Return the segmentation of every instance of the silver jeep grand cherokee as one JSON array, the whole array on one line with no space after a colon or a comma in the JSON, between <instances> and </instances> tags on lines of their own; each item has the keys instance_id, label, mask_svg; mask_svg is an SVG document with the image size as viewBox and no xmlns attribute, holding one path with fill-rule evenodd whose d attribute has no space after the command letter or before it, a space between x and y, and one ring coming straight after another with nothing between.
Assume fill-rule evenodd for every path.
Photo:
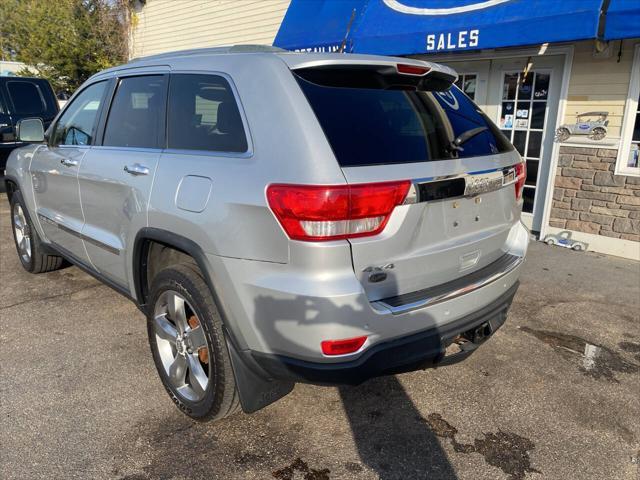
<instances>
[{"instance_id":1,"label":"silver jeep grand cherokee","mask_svg":"<svg viewBox=\"0 0 640 480\"><path fill-rule=\"evenodd\" d=\"M65 258L131 299L147 315L150 346L159 375L171 398L187 415L200 420L219 419L239 409L253 413L290 392L296 381L318 384L356 384L373 377L456 363L469 355L502 325L518 285L519 270L527 249L528 233L519 221L526 165L495 125L455 86L456 72L441 65L403 58L334 54L302 54L247 46L179 52L144 58L94 75L76 93L45 134L37 118L21 122L19 137L34 144L12 152L6 174L16 246L23 267L34 274L60 268Z\"/></svg>"}]
</instances>

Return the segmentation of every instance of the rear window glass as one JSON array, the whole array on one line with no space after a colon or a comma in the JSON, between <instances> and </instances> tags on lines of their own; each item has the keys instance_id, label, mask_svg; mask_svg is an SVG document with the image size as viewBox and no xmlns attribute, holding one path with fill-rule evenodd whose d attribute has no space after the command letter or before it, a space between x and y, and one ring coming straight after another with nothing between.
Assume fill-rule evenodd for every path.
<instances>
[{"instance_id":1,"label":"rear window glass","mask_svg":"<svg viewBox=\"0 0 640 480\"><path fill-rule=\"evenodd\" d=\"M317 85L297 76L298 82L311 105L341 166L355 166L420 162L489 155L511 150L512 146L499 130L473 102L455 86L448 90L435 92L407 90L391 90L368 88L345 88Z\"/></svg>"},{"instance_id":2,"label":"rear window glass","mask_svg":"<svg viewBox=\"0 0 640 480\"><path fill-rule=\"evenodd\" d=\"M237 104L228 82L222 77L215 75L191 74L175 74L171 76L169 97L168 148L178 149L246 153L248 146L242 120Z\"/></svg>"},{"instance_id":3,"label":"rear window glass","mask_svg":"<svg viewBox=\"0 0 640 480\"><path fill-rule=\"evenodd\" d=\"M38 86L33 83L24 81L11 81L7 83L8 91L17 114L26 115L37 115L45 113L47 109L45 100Z\"/></svg>"},{"instance_id":4,"label":"rear window glass","mask_svg":"<svg viewBox=\"0 0 640 480\"><path fill-rule=\"evenodd\" d=\"M148 148L161 148L164 129L164 119L166 92L166 77L161 75L148 75L150 76L129 77L121 79L112 103L108 118L103 141L103 145L110 146Z\"/></svg>"}]
</instances>

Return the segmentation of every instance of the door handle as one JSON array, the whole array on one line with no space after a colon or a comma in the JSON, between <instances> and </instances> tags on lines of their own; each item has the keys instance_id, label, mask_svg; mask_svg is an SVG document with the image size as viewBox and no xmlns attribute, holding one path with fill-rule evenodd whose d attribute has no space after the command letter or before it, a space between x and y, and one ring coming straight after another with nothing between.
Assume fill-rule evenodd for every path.
<instances>
[{"instance_id":1,"label":"door handle","mask_svg":"<svg viewBox=\"0 0 640 480\"><path fill-rule=\"evenodd\" d=\"M149 168L145 166L138 163L132 164L134 165L124 167L124 171L130 174L135 176L144 175L148 175L149 173Z\"/></svg>"},{"instance_id":2,"label":"door handle","mask_svg":"<svg viewBox=\"0 0 640 480\"><path fill-rule=\"evenodd\" d=\"M74 167L78 165L78 161L65 158L64 158L59 162L63 165L69 167Z\"/></svg>"}]
</instances>

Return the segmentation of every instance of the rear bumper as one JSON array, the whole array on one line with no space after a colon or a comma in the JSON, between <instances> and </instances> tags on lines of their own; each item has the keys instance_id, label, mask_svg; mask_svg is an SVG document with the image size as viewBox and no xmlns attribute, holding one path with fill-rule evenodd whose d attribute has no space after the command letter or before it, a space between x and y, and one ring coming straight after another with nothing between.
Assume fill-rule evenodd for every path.
<instances>
[{"instance_id":1,"label":"rear bumper","mask_svg":"<svg viewBox=\"0 0 640 480\"><path fill-rule=\"evenodd\" d=\"M488 305L503 297L517 281L527 247L528 235L521 223L513 227L504 249L504 258L457 280L408 294L369 301L360 282L354 273L348 246L335 242L309 253L310 246L304 249L306 254L287 265L208 255L218 296L223 300L221 307L226 326L236 340L238 349L268 358L290 358L305 364L356 364L384 345L430 331L447 331L450 327L475 316ZM321 352L320 345L323 340L352 338L366 335L367 341L359 351L351 354L328 356Z\"/></svg>"},{"instance_id":2,"label":"rear bumper","mask_svg":"<svg viewBox=\"0 0 640 480\"><path fill-rule=\"evenodd\" d=\"M389 341L376 344L355 360L336 363L321 363L306 361L280 355L251 352L254 361L274 379L325 385L346 384L358 384L374 377L418 370L457 363L463 360L473 353L481 343L494 334L505 322L508 310L519 285L518 281L498 298L476 312L437 328L433 328ZM460 334L472 339L479 326L487 333L482 338L467 342L460 352L445 356L445 350Z\"/></svg>"},{"instance_id":3,"label":"rear bumper","mask_svg":"<svg viewBox=\"0 0 640 480\"><path fill-rule=\"evenodd\" d=\"M501 258L485 267L470 274L446 283L414 292L399 295L374 302L375 306L390 312L395 315L401 314L413 310L423 308L442 302L454 299L468 293L475 291L504 277L520 266L524 262L524 257L511 254L505 254Z\"/></svg>"}]
</instances>

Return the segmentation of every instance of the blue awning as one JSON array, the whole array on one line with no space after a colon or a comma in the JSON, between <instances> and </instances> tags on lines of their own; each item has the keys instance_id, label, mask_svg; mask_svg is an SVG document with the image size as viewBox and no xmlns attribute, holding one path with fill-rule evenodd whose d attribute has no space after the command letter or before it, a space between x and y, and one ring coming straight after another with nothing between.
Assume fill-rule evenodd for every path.
<instances>
[{"instance_id":1,"label":"blue awning","mask_svg":"<svg viewBox=\"0 0 640 480\"><path fill-rule=\"evenodd\" d=\"M292 50L336 51L347 36L345 52L399 55L461 51L581 40L597 38L602 0L342 0L292 0L273 45ZM618 38L634 36L629 30L640 30L640 0L611 0L606 23L605 38Z\"/></svg>"},{"instance_id":2,"label":"blue awning","mask_svg":"<svg viewBox=\"0 0 640 480\"><path fill-rule=\"evenodd\" d=\"M605 20L604 39L609 40L640 37L640 1L636 0L612 0L607 11Z\"/></svg>"},{"instance_id":3,"label":"blue awning","mask_svg":"<svg viewBox=\"0 0 640 480\"><path fill-rule=\"evenodd\" d=\"M331 51L337 51L343 41L348 30L353 33L356 22L367 4L367 0L292 0L274 42L274 46L292 50ZM349 47L344 51L352 51Z\"/></svg>"}]
</instances>

